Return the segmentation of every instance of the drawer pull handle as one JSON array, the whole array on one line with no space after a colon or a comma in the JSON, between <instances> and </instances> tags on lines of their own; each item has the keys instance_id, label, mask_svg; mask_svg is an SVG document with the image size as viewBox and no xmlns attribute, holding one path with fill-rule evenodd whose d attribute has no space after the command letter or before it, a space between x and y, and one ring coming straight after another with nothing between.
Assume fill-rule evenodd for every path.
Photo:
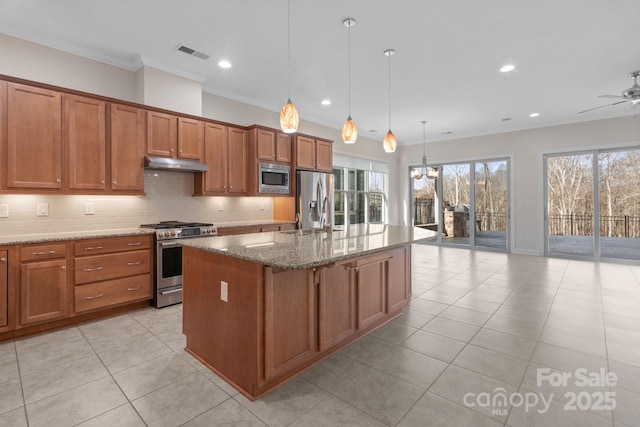
<instances>
[{"instance_id":1,"label":"drawer pull handle","mask_svg":"<svg viewBox=\"0 0 640 427\"><path fill-rule=\"evenodd\" d=\"M97 246L95 247L86 247L83 249L88 250L98 250L103 249L103 246Z\"/></svg>"},{"instance_id":2,"label":"drawer pull handle","mask_svg":"<svg viewBox=\"0 0 640 427\"><path fill-rule=\"evenodd\" d=\"M138 246L142 245L142 242L131 242L133 243L128 243L128 246Z\"/></svg>"},{"instance_id":3,"label":"drawer pull handle","mask_svg":"<svg viewBox=\"0 0 640 427\"><path fill-rule=\"evenodd\" d=\"M182 288L178 289L177 289L166 291L162 291L161 290L160 295L165 295L175 293L182 292Z\"/></svg>"},{"instance_id":4,"label":"drawer pull handle","mask_svg":"<svg viewBox=\"0 0 640 427\"><path fill-rule=\"evenodd\" d=\"M128 262L127 265L129 266L133 266L142 264L143 261L141 259L140 261L134 262Z\"/></svg>"},{"instance_id":5,"label":"drawer pull handle","mask_svg":"<svg viewBox=\"0 0 640 427\"><path fill-rule=\"evenodd\" d=\"M134 291L139 290L144 288L141 286L139 287L133 288L129 288L126 290L130 291Z\"/></svg>"},{"instance_id":6,"label":"drawer pull handle","mask_svg":"<svg viewBox=\"0 0 640 427\"><path fill-rule=\"evenodd\" d=\"M54 250L50 250L52 251L48 251L32 252L32 255L45 255L54 254L57 252Z\"/></svg>"},{"instance_id":7,"label":"drawer pull handle","mask_svg":"<svg viewBox=\"0 0 640 427\"><path fill-rule=\"evenodd\" d=\"M87 272L99 271L103 269L103 268L101 265L100 267L94 268L85 268L84 271Z\"/></svg>"},{"instance_id":8,"label":"drawer pull handle","mask_svg":"<svg viewBox=\"0 0 640 427\"><path fill-rule=\"evenodd\" d=\"M95 296L85 296L84 299L87 300L97 299L103 297L103 294L99 294Z\"/></svg>"},{"instance_id":9,"label":"drawer pull handle","mask_svg":"<svg viewBox=\"0 0 640 427\"><path fill-rule=\"evenodd\" d=\"M3 257L1 259L0 257L0 262L5 263L7 262L7 258Z\"/></svg>"}]
</instances>

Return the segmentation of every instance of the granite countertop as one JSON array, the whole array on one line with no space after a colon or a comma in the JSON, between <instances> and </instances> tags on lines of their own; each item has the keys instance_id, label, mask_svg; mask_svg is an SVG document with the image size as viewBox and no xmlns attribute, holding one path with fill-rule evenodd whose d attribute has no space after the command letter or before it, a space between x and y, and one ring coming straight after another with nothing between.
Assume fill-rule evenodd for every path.
<instances>
[{"instance_id":1,"label":"granite countertop","mask_svg":"<svg viewBox=\"0 0 640 427\"><path fill-rule=\"evenodd\" d=\"M56 242L70 240L76 240L125 236L146 235L153 234L154 230L149 229L127 228L128 229L97 230L74 232L57 232L28 235L4 236L0 236L0 245L34 244Z\"/></svg>"},{"instance_id":2,"label":"granite countertop","mask_svg":"<svg viewBox=\"0 0 640 427\"><path fill-rule=\"evenodd\" d=\"M267 232L241 235L190 239L182 241L183 246L187 246L284 269L305 269L337 262L401 246L415 242L433 240L438 236L436 232L419 228L376 224L362 224L346 227L337 227L330 231L317 231L307 234L301 234L300 230L281 232Z\"/></svg>"}]
</instances>

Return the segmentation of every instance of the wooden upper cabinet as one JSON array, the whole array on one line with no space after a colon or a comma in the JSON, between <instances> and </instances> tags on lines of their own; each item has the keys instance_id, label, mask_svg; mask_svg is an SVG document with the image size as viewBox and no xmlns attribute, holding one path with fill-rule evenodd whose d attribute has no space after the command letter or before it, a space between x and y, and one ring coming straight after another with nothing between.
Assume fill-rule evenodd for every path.
<instances>
[{"instance_id":1,"label":"wooden upper cabinet","mask_svg":"<svg viewBox=\"0 0 640 427\"><path fill-rule=\"evenodd\" d=\"M144 189L143 162L145 142L145 111L139 108L117 104L111 104L111 187L113 191L121 191L141 193Z\"/></svg>"},{"instance_id":2,"label":"wooden upper cabinet","mask_svg":"<svg viewBox=\"0 0 640 427\"><path fill-rule=\"evenodd\" d=\"M247 189L247 135L246 130L229 126L228 147L228 192L239 194L246 193Z\"/></svg>"},{"instance_id":3,"label":"wooden upper cabinet","mask_svg":"<svg viewBox=\"0 0 640 427\"><path fill-rule=\"evenodd\" d=\"M169 157L176 157L177 125L177 117L173 115L163 113L154 111L147 111L147 154Z\"/></svg>"},{"instance_id":4,"label":"wooden upper cabinet","mask_svg":"<svg viewBox=\"0 0 640 427\"><path fill-rule=\"evenodd\" d=\"M106 102L95 99L70 95L65 95L64 104L64 113L65 119L63 129L63 139L65 148L67 177L65 187L71 190L106 190Z\"/></svg>"},{"instance_id":5,"label":"wooden upper cabinet","mask_svg":"<svg viewBox=\"0 0 640 427\"><path fill-rule=\"evenodd\" d=\"M256 146L257 156L258 160L275 161L276 159L276 137L275 132L266 129L256 128L255 130L256 134Z\"/></svg>"},{"instance_id":6,"label":"wooden upper cabinet","mask_svg":"<svg viewBox=\"0 0 640 427\"><path fill-rule=\"evenodd\" d=\"M7 138L6 161L6 186L10 189L62 189L62 94L58 92L14 83L7 83Z\"/></svg>"},{"instance_id":7,"label":"wooden upper cabinet","mask_svg":"<svg viewBox=\"0 0 640 427\"><path fill-rule=\"evenodd\" d=\"M296 138L296 168L307 169L316 169L316 160L315 139L299 135Z\"/></svg>"},{"instance_id":8,"label":"wooden upper cabinet","mask_svg":"<svg viewBox=\"0 0 640 427\"><path fill-rule=\"evenodd\" d=\"M296 168L303 169L316 170L330 172L332 171L332 142L329 141L301 135L297 135L295 140L296 164Z\"/></svg>"},{"instance_id":9,"label":"wooden upper cabinet","mask_svg":"<svg viewBox=\"0 0 640 427\"><path fill-rule=\"evenodd\" d=\"M202 160L204 156L203 133L203 121L181 117L178 120L177 157L195 160Z\"/></svg>"},{"instance_id":10,"label":"wooden upper cabinet","mask_svg":"<svg viewBox=\"0 0 640 427\"><path fill-rule=\"evenodd\" d=\"M292 159L292 146L291 142L292 138L291 136L283 133L276 133L276 161L288 163L291 163Z\"/></svg>"},{"instance_id":11,"label":"wooden upper cabinet","mask_svg":"<svg viewBox=\"0 0 640 427\"><path fill-rule=\"evenodd\" d=\"M196 173L194 184L195 193L200 195L210 193L217 194L223 194L226 192L227 180L228 146L228 130L226 126L212 123L205 123L204 128L204 161L209 167L208 172Z\"/></svg>"},{"instance_id":12,"label":"wooden upper cabinet","mask_svg":"<svg viewBox=\"0 0 640 427\"><path fill-rule=\"evenodd\" d=\"M316 140L316 169L321 171L332 172L332 142L328 141L320 140Z\"/></svg>"}]
</instances>

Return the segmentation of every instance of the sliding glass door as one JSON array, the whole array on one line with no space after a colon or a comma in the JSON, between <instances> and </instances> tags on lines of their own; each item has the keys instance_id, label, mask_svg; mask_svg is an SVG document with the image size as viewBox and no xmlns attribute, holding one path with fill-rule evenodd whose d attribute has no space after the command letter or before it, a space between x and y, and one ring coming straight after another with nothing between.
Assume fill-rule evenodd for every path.
<instances>
[{"instance_id":1,"label":"sliding glass door","mask_svg":"<svg viewBox=\"0 0 640 427\"><path fill-rule=\"evenodd\" d=\"M640 150L635 148L622 150L595 150L587 152L552 155L545 156L546 195L546 254L553 255L640 260L640 187L639 183L640 169Z\"/></svg>"},{"instance_id":2,"label":"sliding glass door","mask_svg":"<svg viewBox=\"0 0 640 427\"><path fill-rule=\"evenodd\" d=\"M432 174L415 177L414 169L410 170L411 174L412 223L417 226L431 229L440 232L438 243L443 244L460 245L506 251L508 247L509 167L508 159L490 160L436 165L431 168Z\"/></svg>"}]
</instances>

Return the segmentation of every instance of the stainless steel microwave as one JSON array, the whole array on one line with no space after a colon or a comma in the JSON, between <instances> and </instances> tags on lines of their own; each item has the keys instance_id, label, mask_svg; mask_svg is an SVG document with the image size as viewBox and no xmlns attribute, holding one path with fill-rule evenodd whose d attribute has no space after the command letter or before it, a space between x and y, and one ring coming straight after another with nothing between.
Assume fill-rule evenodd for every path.
<instances>
[{"instance_id":1,"label":"stainless steel microwave","mask_svg":"<svg viewBox=\"0 0 640 427\"><path fill-rule=\"evenodd\" d=\"M259 193L264 194L290 194L290 175L291 169L289 166L274 164L259 163L258 178L258 185Z\"/></svg>"}]
</instances>

